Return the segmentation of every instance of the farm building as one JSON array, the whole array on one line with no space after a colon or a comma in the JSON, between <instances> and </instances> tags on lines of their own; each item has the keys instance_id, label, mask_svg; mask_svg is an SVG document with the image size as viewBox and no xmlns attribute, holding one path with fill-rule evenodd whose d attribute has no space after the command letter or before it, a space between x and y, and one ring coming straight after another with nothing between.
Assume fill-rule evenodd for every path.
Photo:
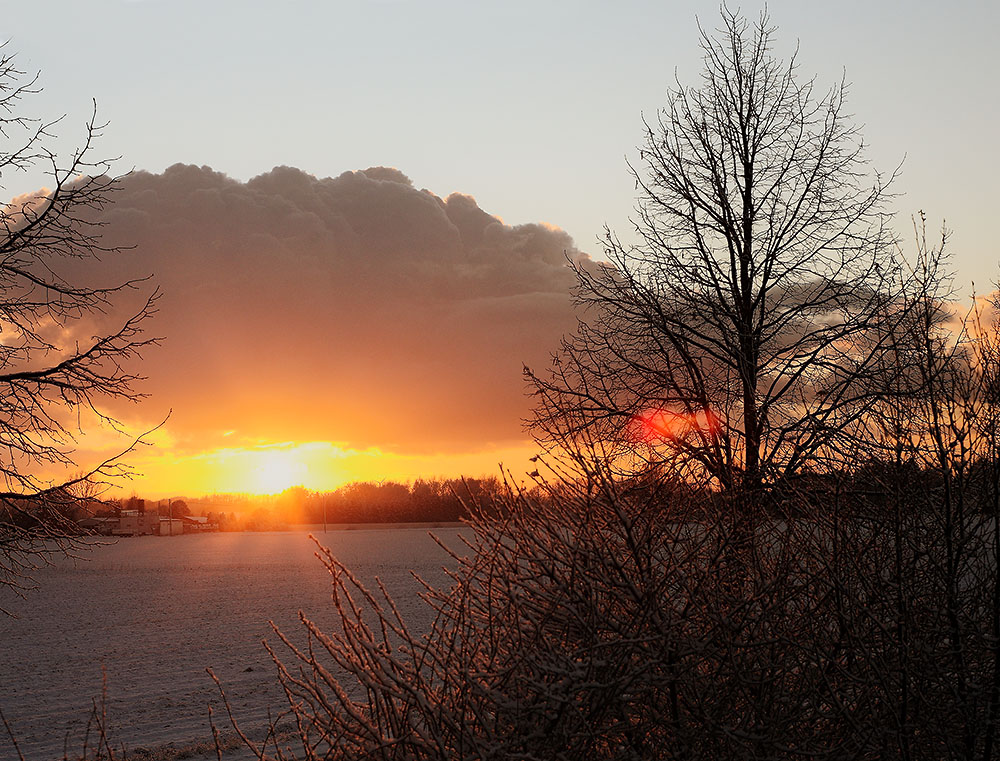
<instances>
[{"instance_id":1,"label":"farm building","mask_svg":"<svg viewBox=\"0 0 1000 761\"><path fill-rule=\"evenodd\" d=\"M182 516L180 520L183 521L183 528L185 532L194 532L219 531L219 526L217 522L210 522L208 518L203 516Z\"/></svg>"},{"instance_id":2,"label":"farm building","mask_svg":"<svg viewBox=\"0 0 1000 761\"><path fill-rule=\"evenodd\" d=\"M159 517L155 511L133 510L122 510L119 515L119 525L112 529L112 534L129 536L142 535L151 535L159 532Z\"/></svg>"},{"instance_id":3,"label":"farm building","mask_svg":"<svg viewBox=\"0 0 1000 761\"><path fill-rule=\"evenodd\" d=\"M181 535L185 530L185 525L183 520L179 518L165 518L159 518L159 527L158 532L160 536L168 536Z\"/></svg>"},{"instance_id":4,"label":"farm building","mask_svg":"<svg viewBox=\"0 0 1000 761\"><path fill-rule=\"evenodd\" d=\"M78 520L78 525L82 528L100 535L110 536L119 527L119 519L116 517L100 516L90 516Z\"/></svg>"}]
</instances>

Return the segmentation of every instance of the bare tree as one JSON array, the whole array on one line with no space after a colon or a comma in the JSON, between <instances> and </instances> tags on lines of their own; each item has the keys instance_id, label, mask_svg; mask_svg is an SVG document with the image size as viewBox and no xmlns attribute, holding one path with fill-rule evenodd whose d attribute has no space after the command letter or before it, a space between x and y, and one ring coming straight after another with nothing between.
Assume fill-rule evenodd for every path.
<instances>
[{"instance_id":1,"label":"bare tree","mask_svg":"<svg viewBox=\"0 0 1000 761\"><path fill-rule=\"evenodd\" d=\"M143 294L138 280L108 285L95 283L91 270L101 257L118 254L120 250L102 245L100 212L109 202L116 186L108 161L93 159L93 145L103 126L90 118L82 145L63 161L51 147L56 123L31 119L21 113L23 98L37 92L37 80L18 69L12 55L3 50L0 56L0 134L6 143L0 150L0 181L9 182L13 175L44 169L49 188L15 199L0 210L0 503L0 585L21 588L32 566L76 546L74 511L93 500L107 480L128 473L120 455L80 469L74 462L74 443L89 420L122 430L106 405L108 401L135 401L141 398L134 385L140 378L130 366L144 348L155 342L141 331L155 308L155 294ZM62 479L43 475L45 468L77 469L77 475ZM134 291L133 306L122 318L120 300Z\"/></svg>"},{"instance_id":2,"label":"bare tree","mask_svg":"<svg viewBox=\"0 0 1000 761\"><path fill-rule=\"evenodd\" d=\"M719 36L701 32L705 67L700 87L675 86L655 120L646 123L639 168L631 168L639 192L634 245L625 245L609 231L605 253L612 266L594 269L577 266L577 300L586 310L577 334L565 340L549 374L526 371L538 404L531 426L541 442L575 448L574 437L623 442L620 455L630 457L644 448L648 459L700 470L727 489L756 487L798 472L854 422L871 398L872 385L865 379L887 347L873 339L902 288L885 206L890 179L869 172L860 136L845 110L845 83L819 95L813 81L799 78L795 58L781 62L772 53L773 31L765 14L754 24L724 7Z\"/></svg>"}]
</instances>

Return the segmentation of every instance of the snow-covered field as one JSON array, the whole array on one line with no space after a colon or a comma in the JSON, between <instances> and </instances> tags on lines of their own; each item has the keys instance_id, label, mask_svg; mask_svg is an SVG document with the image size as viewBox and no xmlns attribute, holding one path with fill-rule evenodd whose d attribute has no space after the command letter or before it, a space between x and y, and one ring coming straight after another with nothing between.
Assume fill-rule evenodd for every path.
<instances>
[{"instance_id":1,"label":"snow-covered field","mask_svg":"<svg viewBox=\"0 0 1000 761\"><path fill-rule=\"evenodd\" d=\"M305 531L276 533L239 533L127 538L91 550L83 561L64 560L34 574L39 588L22 601L0 589L0 606L17 613L17 620L0 616L0 705L28 761L42 761L80 752L83 726L102 689L102 669L106 674L108 719L116 744L131 749L185 748L210 738L207 707L211 702L220 729L228 727L217 691L204 669L211 667L223 683L239 720L251 727L283 709L274 667L260 640L276 641L268 620L301 641L300 611L327 628L335 623L330 597L329 575L314 554L316 548ZM410 569L433 583L445 583L441 566L449 559L422 528L379 529L322 532L316 536L366 583L381 577L415 628L427 625L428 613ZM18 758L14 747L0 725L0 761ZM458 528L441 528L433 532L451 546L458 546Z\"/></svg>"}]
</instances>

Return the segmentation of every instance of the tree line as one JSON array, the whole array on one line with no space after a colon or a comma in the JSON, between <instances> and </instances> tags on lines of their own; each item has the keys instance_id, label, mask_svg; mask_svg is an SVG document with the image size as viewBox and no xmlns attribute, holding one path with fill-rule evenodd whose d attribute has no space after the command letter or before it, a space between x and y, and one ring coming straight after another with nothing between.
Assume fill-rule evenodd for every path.
<instances>
[{"instance_id":1,"label":"tree line","mask_svg":"<svg viewBox=\"0 0 1000 761\"><path fill-rule=\"evenodd\" d=\"M90 509L100 515L112 515L123 510L156 510L162 516L202 515L219 524L222 530L276 530L298 524L324 524L443 522L457 522L470 518L470 504L488 511L500 508L505 487L498 477L464 478L421 478L405 483L390 480L351 482L331 491L313 491L300 486L291 487L276 495L220 494L200 498L148 500L136 496L94 504Z\"/></svg>"}]
</instances>

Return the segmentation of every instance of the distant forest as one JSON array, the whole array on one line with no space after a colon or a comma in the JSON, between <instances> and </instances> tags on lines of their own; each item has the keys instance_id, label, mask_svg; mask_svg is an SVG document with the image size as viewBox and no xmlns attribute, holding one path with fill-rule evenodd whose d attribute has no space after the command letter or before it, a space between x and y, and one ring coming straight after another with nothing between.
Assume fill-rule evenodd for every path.
<instances>
[{"instance_id":1,"label":"distant forest","mask_svg":"<svg viewBox=\"0 0 1000 761\"><path fill-rule=\"evenodd\" d=\"M225 530L273 530L296 524L385 523L412 522L456 522L468 517L468 506L472 504L488 509L496 504L505 487L497 477L457 479L418 479L409 484L390 481L349 483L333 491L315 492L300 486L292 487L277 495L219 494L194 499L146 500L136 496L111 502L104 511L109 512L124 509L157 510L161 514L206 516Z\"/></svg>"}]
</instances>

